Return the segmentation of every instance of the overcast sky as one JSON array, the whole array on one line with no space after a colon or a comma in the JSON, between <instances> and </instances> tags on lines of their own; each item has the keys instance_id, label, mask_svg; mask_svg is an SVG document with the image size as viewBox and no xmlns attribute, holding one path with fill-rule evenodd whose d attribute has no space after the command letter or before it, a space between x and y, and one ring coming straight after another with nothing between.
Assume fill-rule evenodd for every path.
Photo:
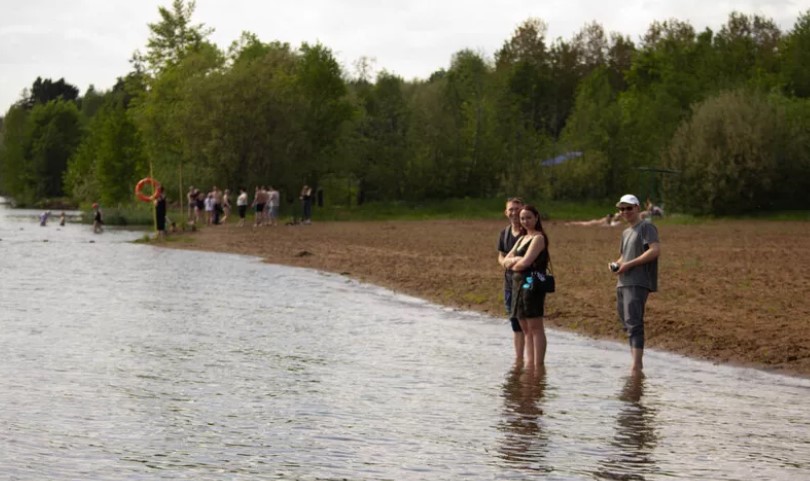
<instances>
[{"instance_id":1,"label":"overcast sky","mask_svg":"<svg viewBox=\"0 0 810 481\"><path fill-rule=\"evenodd\" d=\"M586 23L597 21L609 32L616 31L637 40L654 20L678 19L688 21L698 30L708 27L717 31L733 10L772 18L784 32L789 31L800 14L810 9L810 0L623 0L400 0L396 1L378 0L198 0L193 20L215 29L211 39L224 49L243 32L252 31L264 42L279 40L297 47L303 42L319 42L331 49L346 71L354 72L353 63L362 56L373 58L376 70L384 69L408 79L425 78L438 69L448 67L452 54L467 47L490 57L509 38L518 24L531 17L542 18L549 26L549 41L559 37L569 39ZM147 23L159 21L158 6L171 6L171 0L0 0L0 115L4 115L9 107L38 76L55 80L61 78L78 87L83 94L91 83L99 90L110 89L117 78L130 70L129 60L136 49L144 50L149 33Z\"/></svg>"}]
</instances>

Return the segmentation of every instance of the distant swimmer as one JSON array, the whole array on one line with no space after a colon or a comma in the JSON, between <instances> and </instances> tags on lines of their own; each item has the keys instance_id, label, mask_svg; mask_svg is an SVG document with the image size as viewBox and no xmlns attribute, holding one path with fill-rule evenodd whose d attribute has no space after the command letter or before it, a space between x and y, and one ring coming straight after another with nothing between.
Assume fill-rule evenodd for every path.
<instances>
[{"instance_id":1,"label":"distant swimmer","mask_svg":"<svg viewBox=\"0 0 810 481\"><path fill-rule=\"evenodd\" d=\"M103 233L103 224L104 224L100 207L98 203L93 203L92 207L94 211L93 224L93 233Z\"/></svg>"}]
</instances>

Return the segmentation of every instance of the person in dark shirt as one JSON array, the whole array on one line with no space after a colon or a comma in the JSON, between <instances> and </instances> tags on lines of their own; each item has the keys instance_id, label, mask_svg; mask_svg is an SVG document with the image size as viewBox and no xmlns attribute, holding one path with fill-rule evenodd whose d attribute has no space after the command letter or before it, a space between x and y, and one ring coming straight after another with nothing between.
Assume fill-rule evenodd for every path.
<instances>
[{"instance_id":1,"label":"person in dark shirt","mask_svg":"<svg viewBox=\"0 0 810 481\"><path fill-rule=\"evenodd\" d=\"M498 261L501 265L505 257L513 248L517 239L522 233L519 219L520 211L524 205L523 200L517 197L513 197L506 201L505 215L509 220L510 224L501 231L498 243ZM525 337L519 323L518 319L510 316L510 321L513 334L516 362L522 363L525 349ZM511 312L512 294L512 272L509 268L504 270L504 301L507 314Z\"/></svg>"},{"instance_id":2,"label":"person in dark shirt","mask_svg":"<svg viewBox=\"0 0 810 481\"><path fill-rule=\"evenodd\" d=\"M159 186L157 190L157 194L154 200L156 219L156 227L158 239L165 239L167 234L166 231L166 211L167 209L165 193L163 186Z\"/></svg>"}]
</instances>

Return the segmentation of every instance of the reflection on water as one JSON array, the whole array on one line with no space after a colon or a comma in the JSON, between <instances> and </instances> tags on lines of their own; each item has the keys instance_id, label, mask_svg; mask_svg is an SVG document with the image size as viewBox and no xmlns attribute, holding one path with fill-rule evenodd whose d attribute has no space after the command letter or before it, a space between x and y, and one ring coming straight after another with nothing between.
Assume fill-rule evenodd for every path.
<instances>
[{"instance_id":1,"label":"reflection on water","mask_svg":"<svg viewBox=\"0 0 810 481\"><path fill-rule=\"evenodd\" d=\"M647 350L647 378L626 378L626 349L623 344L589 340L550 329L546 372L512 367L511 329L500 319L450 310L335 275L263 264L254 258L168 250L128 243L142 234L111 229L95 236L88 225L38 226L35 213L0 211L0 480L219 480L300 479L403 480L645 479L810 480L809 381L710 364Z\"/></svg>"},{"instance_id":2,"label":"reflection on water","mask_svg":"<svg viewBox=\"0 0 810 481\"><path fill-rule=\"evenodd\" d=\"M645 377L642 373L635 372L628 376L618 397L622 405L616 417L615 435L611 444L619 450L614 456L600 463L602 469L596 473L597 477L607 479L630 480L644 480L658 471L654 456L654 451L657 441L655 426L655 409L647 407L643 400Z\"/></svg>"},{"instance_id":3,"label":"reflection on water","mask_svg":"<svg viewBox=\"0 0 810 481\"><path fill-rule=\"evenodd\" d=\"M544 458L548 442L548 436L543 426L542 417L543 413L542 400L546 386L546 372L544 368L525 367L521 364L515 364L509 372L503 385L504 410L500 428L503 432L503 443L500 451L502 459L520 468L536 471L549 471Z\"/></svg>"}]
</instances>

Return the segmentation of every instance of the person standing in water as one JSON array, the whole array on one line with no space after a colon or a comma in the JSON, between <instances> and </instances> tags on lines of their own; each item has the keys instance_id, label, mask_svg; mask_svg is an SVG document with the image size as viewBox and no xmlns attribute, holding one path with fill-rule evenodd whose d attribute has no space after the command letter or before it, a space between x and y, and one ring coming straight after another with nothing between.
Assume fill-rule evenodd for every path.
<instances>
[{"instance_id":1,"label":"person standing in water","mask_svg":"<svg viewBox=\"0 0 810 481\"><path fill-rule=\"evenodd\" d=\"M103 223L104 225L102 214L100 207L98 203L93 203L92 207L94 211L93 222L93 232L98 234L103 232Z\"/></svg>"},{"instance_id":2,"label":"person standing in water","mask_svg":"<svg viewBox=\"0 0 810 481\"><path fill-rule=\"evenodd\" d=\"M518 238L513 248L504 258L502 266L513 271L512 302L511 316L518 319L525 337L527 365L543 369L547 343L544 327L544 305L546 292L533 286L535 274L546 274L550 258L548 248L549 240L541 221L539 211L531 205L525 205L520 212L520 223L524 234Z\"/></svg>"},{"instance_id":3,"label":"person standing in water","mask_svg":"<svg viewBox=\"0 0 810 481\"><path fill-rule=\"evenodd\" d=\"M505 257L513 248L519 236L522 234L520 222L520 212L524 205L523 199L514 197L507 200L506 204L505 213L511 224L501 231L498 243L498 262L502 265ZM516 362L522 363L523 361L525 346L525 337L517 318L511 316L512 292L512 273L511 269L504 269L504 302L507 314L509 318L513 335L513 341L515 350Z\"/></svg>"},{"instance_id":4,"label":"person standing in water","mask_svg":"<svg viewBox=\"0 0 810 481\"><path fill-rule=\"evenodd\" d=\"M644 310L649 293L657 291L658 259L660 255L660 243L657 229L655 225L641 217L640 203L636 196L628 194L621 197L617 204L621 217L630 225L623 231L620 246L620 257L609 265L609 269L618 277L616 287L618 316L628 337L632 359L632 372L639 372L643 370L644 330Z\"/></svg>"}]
</instances>

